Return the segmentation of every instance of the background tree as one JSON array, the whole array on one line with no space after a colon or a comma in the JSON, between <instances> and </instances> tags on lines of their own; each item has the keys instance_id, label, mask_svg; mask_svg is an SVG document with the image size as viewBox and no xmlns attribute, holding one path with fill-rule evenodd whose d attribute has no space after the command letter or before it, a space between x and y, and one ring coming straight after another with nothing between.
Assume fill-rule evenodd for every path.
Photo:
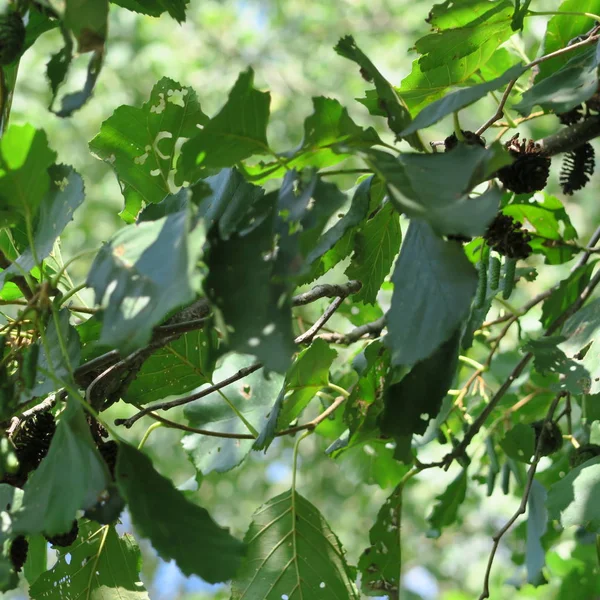
<instances>
[{"instance_id":1,"label":"background tree","mask_svg":"<svg viewBox=\"0 0 600 600\"><path fill-rule=\"evenodd\" d=\"M18 584L14 571L29 545L23 578L33 599L103 594L149 597L138 580L140 542L150 597L188 593L209 597L320 597L397 596L401 570L405 597L593 597L597 594L597 432L594 276L597 211L585 185L593 171L593 147L586 143L597 135L596 5L564 2L538 18L533 3L465 2L387 7L386 2L297 8L277 3L138 3L68 2L11 3L2 41L14 54L3 68L2 206L2 408L3 590ZM198 579L179 581L176 570L213 582L234 581L206 592ZM13 12L23 18L26 36L21 47ZM56 566L45 561L48 542L59 552ZM126 11L143 9L158 20ZM404 50L415 45L415 63Z\"/></svg>"}]
</instances>

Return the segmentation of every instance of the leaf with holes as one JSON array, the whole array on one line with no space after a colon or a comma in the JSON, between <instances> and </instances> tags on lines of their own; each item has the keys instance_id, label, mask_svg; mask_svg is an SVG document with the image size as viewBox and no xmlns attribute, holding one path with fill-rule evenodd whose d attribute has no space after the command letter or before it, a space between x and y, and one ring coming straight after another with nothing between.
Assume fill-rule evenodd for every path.
<instances>
[{"instance_id":1,"label":"leaf with holes","mask_svg":"<svg viewBox=\"0 0 600 600\"><path fill-rule=\"evenodd\" d=\"M216 169L234 166L240 161L255 155L271 154L266 133L270 108L270 93L258 91L253 85L254 73L251 68L240 74L230 93L227 103L216 116L206 122L201 130L183 145L181 155L178 162L176 182L180 184L185 180L192 182L208 169Z\"/></svg>"},{"instance_id":2,"label":"leaf with holes","mask_svg":"<svg viewBox=\"0 0 600 600\"><path fill-rule=\"evenodd\" d=\"M458 516L458 509L466 497L467 483L467 472L464 468L443 493L436 497L437 502L428 518L428 521L431 529L427 534L428 537L437 538L441 535L443 528L448 526L455 522Z\"/></svg>"},{"instance_id":3,"label":"leaf with holes","mask_svg":"<svg viewBox=\"0 0 600 600\"><path fill-rule=\"evenodd\" d=\"M78 600L86 597L92 600L108 599L137 600L149 600L149 596L139 575L142 561L140 549L132 535L127 533L120 537L114 526L99 527L97 523L84 521L80 527L79 539L73 546L58 552L58 560L53 568L42 574L30 588L30 599L35 600L53 600L58 597L62 600Z\"/></svg>"},{"instance_id":4,"label":"leaf with holes","mask_svg":"<svg viewBox=\"0 0 600 600\"><path fill-rule=\"evenodd\" d=\"M210 381L214 367L217 342L215 329L208 331L200 330L187 333L171 343L157 350L146 360L134 381L128 387L122 400L134 404L146 404L170 396L182 395Z\"/></svg>"},{"instance_id":5,"label":"leaf with holes","mask_svg":"<svg viewBox=\"0 0 600 600\"><path fill-rule=\"evenodd\" d=\"M271 371L267 377L261 368L247 377L226 387L220 391L186 405L184 413L190 426L220 433L231 434L249 434L249 430L242 420L246 420L254 429L260 431L266 423L270 411L277 398L284 381L284 377ZM205 475L213 471L222 472L227 471L242 462L253 445L254 439L217 439L213 437L192 434L183 437L182 444L195 467ZM213 375L214 381L221 381L256 362L252 357L238 354L229 354Z\"/></svg>"},{"instance_id":6,"label":"leaf with holes","mask_svg":"<svg viewBox=\"0 0 600 600\"><path fill-rule=\"evenodd\" d=\"M359 560L358 567L362 575L361 584L363 592L369 596L378 596L382 594L397 591L399 587L399 567L401 560L400 535L403 485L399 485L387 499L379 511L376 520L369 533L370 547L364 550Z\"/></svg>"},{"instance_id":7,"label":"leaf with holes","mask_svg":"<svg viewBox=\"0 0 600 600\"><path fill-rule=\"evenodd\" d=\"M346 562L341 544L316 507L294 490L290 490L274 498L257 510L245 537L248 548L247 556L232 583L231 600L241 600L245 598L260 598L264 600L274 600L304 598L333 598L358 600L358 595L353 582L354 574Z\"/></svg>"},{"instance_id":8,"label":"leaf with holes","mask_svg":"<svg viewBox=\"0 0 600 600\"><path fill-rule=\"evenodd\" d=\"M194 90L188 87L183 87L171 79L164 77L154 86L149 99L141 108L124 105L119 107L102 125L100 132L90 143L90 150L114 169L120 183L125 200L125 210L122 214L128 222L134 220L143 203L158 203L173 191L172 184L175 149L179 140L194 136L198 131L198 126L206 123L208 118L202 111Z\"/></svg>"}]
</instances>

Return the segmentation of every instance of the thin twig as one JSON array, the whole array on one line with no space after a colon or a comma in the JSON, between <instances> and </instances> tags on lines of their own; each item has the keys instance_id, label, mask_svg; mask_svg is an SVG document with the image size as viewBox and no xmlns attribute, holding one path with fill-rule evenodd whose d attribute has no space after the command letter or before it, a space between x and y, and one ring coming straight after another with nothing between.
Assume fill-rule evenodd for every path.
<instances>
[{"instance_id":1,"label":"thin twig","mask_svg":"<svg viewBox=\"0 0 600 600\"><path fill-rule=\"evenodd\" d=\"M534 60L526 65L523 69L528 70L536 66L541 63L574 50L594 43L600 39L600 35L593 35L582 41L565 47ZM476 132L477 135L481 135L484 132L492 125L502 118L505 105L512 90L518 79L518 78L509 82L499 103L496 113L481 126ZM586 122L592 120L586 118ZM561 150L563 153L565 150Z\"/></svg>"},{"instance_id":2,"label":"thin twig","mask_svg":"<svg viewBox=\"0 0 600 600\"><path fill-rule=\"evenodd\" d=\"M483 600L489 597L489 582L494 559L501 539L517 520L521 515L525 513L535 474L537 467L542 456L542 446L544 441L547 424L552 420L552 417L560 399L567 393L562 391L554 399L547 413L541 428L542 433L539 437L532 462L528 471L528 476L521 502L518 508L512 516L501 529L496 532L492 539L493 543L492 549L489 557L484 578L483 590L478 600Z\"/></svg>"},{"instance_id":3,"label":"thin twig","mask_svg":"<svg viewBox=\"0 0 600 600\"><path fill-rule=\"evenodd\" d=\"M11 438L14 433L19 426L21 422L39 413L46 412L53 408L59 398L63 399L66 395L66 392L57 392L50 395L38 404L20 414L18 417L16 416L11 419L11 423L7 431L7 437Z\"/></svg>"},{"instance_id":4,"label":"thin twig","mask_svg":"<svg viewBox=\"0 0 600 600\"><path fill-rule=\"evenodd\" d=\"M300 344L310 343L318 332L332 316L345 299L342 297L336 297L331 303L320 318L305 332L300 335L295 339L295 343Z\"/></svg>"},{"instance_id":5,"label":"thin twig","mask_svg":"<svg viewBox=\"0 0 600 600\"><path fill-rule=\"evenodd\" d=\"M24 276L18 275L14 275L10 274L12 275L11 279L13 283L17 286L23 295L26 299L31 300L34 294L30 288ZM0 268L4 270L8 269L13 263L6 257L4 253L0 250ZM29 304L25 301L25 305Z\"/></svg>"},{"instance_id":6,"label":"thin twig","mask_svg":"<svg viewBox=\"0 0 600 600\"><path fill-rule=\"evenodd\" d=\"M300 306L308 304L325 297L339 297L344 298L352 294L356 293L361 289L362 285L359 281L351 280L344 284L324 284L318 285L306 292L297 295L292 298L292 306Z\"/></svg>"},{"instance_id":7,"label":"thin twig","mask_svg":"<svg viewBox=\"0 0 600 600\"><path fill-rule=\"evenodd\" d=\"M376 320L357 327L346 334L334 333L330 333L320 334L318 337L329 343L346 344L350 344L359 340L365 336L374 337L380 335L385 326L385 315Z\"/></svg>"},{"instance_id":8,"label":"thin twig","mask_svg":"<svg viewBox=\"0 0 600 600\"><path fill-rule=\"evenodd\" d=\"M520 375L533 357L533 353L529 351L519 362L478 417L474 421L465 434L463 439L444 459L447 469L453 460L464 455L466 449L475 435L476 435L498 403L513 383ZM548 337L558 330L569 317L579 310L584 303L589 297L600 282L600 271L598 271L577 298L574 303L567 308L548 328L544 334L544 337Z\"/></svg>"}]
</instances>

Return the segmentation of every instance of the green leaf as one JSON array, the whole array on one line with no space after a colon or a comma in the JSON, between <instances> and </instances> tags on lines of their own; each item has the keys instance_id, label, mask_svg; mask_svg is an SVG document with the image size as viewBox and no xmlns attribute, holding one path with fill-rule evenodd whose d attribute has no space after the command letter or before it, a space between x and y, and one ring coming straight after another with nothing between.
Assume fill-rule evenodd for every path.
<instances>
[{"instance_id":1,"label":"green leaf","mask_svg":"<svg viewBox=\"0 0 600 600\"><path fill-rule=\"evenodd\" d=\"M186 20L185 10L190 0L110 0L112 4L115 4L134 12L145 14L150 16L157 17L166 12L180 23Z\"/></svg>"},{"instance_id":2,"label":"green leaf","mask_svg":"<svg viewBox=\"0 0 600 600\"><path fill-rule=\"evenodd\" d=\"M314 113L304 121L304 138L297 148L279 155L279 160L245 167L246 174L253 181L262 181L269 178L280 177L289 169L301 170L307 167L313 167L320 169L337 164L352 154L356 148L367 148L382 143L376 131L371 127L364 129L356 124L348 114L347 110L337 100L323 97L313 97ZM285 167L280 163L284 162Z\"/></svg>"},{"instance_id":3,"label":"green leaf","mask_svg":"<svg viewBox=\"0 0 600 600\"><path fill-rule=\"evenodd\" d=\"M490 81L455 91L436 101L429 104L423 108L408 127L402 131L402 135L407 135L428 127L438 122L446 116L469 106L482 98L492 91L494 91L506 85L511 81L518 78L525 70L521 64L517 64L510 68L500 76Z\"/></svg>"},{"instance_id":4,"label":"green leaf","mask_svg":"<svg viewBox=\"0 0 600 600\"><path fill-rule=\"evenodd\" d=\"M38 578L48 570L47 560L48 548L48 543L42 534L28 536L28 547L27 558L23 569L25 578L31 587L38 579Z\"/></svg>"},{"instance_id":5,"label":"green leaf","mask_svg":"<svg viewBox=\"0 0 600 600\"><path fill-rule=\"evenodd\" d=\"M368 345L364 352L364 356L368 366L352 390L351 394L347 401L344 413L344 422L348 425L349 432L348 447L379 437L380 433L378 420L384 409L383 400L383 383L389 368L389 354L379 340Z\"/></svg>"},{"instance_id":6,"label":"green leaf","mask_svg":"<svg viewBox=\"0 0 600 600\"><path fill-rule=\"evenodd\" d=\"M63 22L72 32L78 41L78 53L84 53L93 50L102 50L106 39L107 33L109 2L108 0L66 0Z\"/></svg>"},{"instance_id":7,"label":"green leaf","mask_svg":"<svg viewBox=\"0 0 600 600\"><path fill-rule=\"evenodd\" d=\"M506 0L498 2L492 2L488 3L489 10L463 26L446 29L428 35L418 40L415 45L416 51L423 55L419 60L419 66L424 72L442 66L475 52L485 43L491 40L495 41L498 46L505 41L512 35L511 24L513 9L512 4Z\"/></svg>"},{"instance_id":8,"label":"green leaf","mask_svg":"<svg viewBox=\"0 0 600 600\"><path fill-rule=\"evenodd\" d=\"M499 443L501 447L508 456L521 462L529 463L535 451L535 432L531 425L518 422L515 426L508 430Z\"/></svg>"},{"instance_id":9,"label":"green leaf","mask_svg":"<svg viewBox=\"0 0 600 600\"><path fill-rule=\"evenodd\" d=\"M389 273L395 257L399 251L402 238L399 215L389 202L371 219L367 221L355 236L354 245L354 253L350 264L346 271L347 278L361 281L362 286L358 293L353 296L353 300L374 304L382 284Z\"/></svg>"},{"instance_id":10,"label":"green leaf","mask_svg":"<svg viewBox=\"0 0 600 600\"><path fill-rule=\"evenodd\" d=\"M171 343L159 349L150 356L144 363L133 382L129 385L123 397L123 401L135 404L145 404L171 396L182 395L210 381L212 376L216 354L215 350L217 343L215 330L199 330L187 333Z\"/></svg>"},{"instance_id":11,"label":"green leaf","mask_svg":"<svg viewBox=\"0 0 600 600\"><path fill-rule=\"evenodd\" d=\"M159 219L125 227L100 249L90 270L86 284L94 290L97 303L102 304L104 311L103 326L100 343L117 348L125 353L144 346L150 339L153 327L158 324L172 309L191 303L199 286L199 275L196 269L196 264L201 254L205 238L201 223L192 229L190 211L184 210Z\"/></svg>"},{"instance_id":12,"label":"green leaf","mask_svg":"<svg viewBox=\"0 0 600 600\"><path fill-rule=\"evenodd\" d=\"M382 506L378 513L377 518L369 533L370 547L363 551L358 564L358 568L361 573L361 583L362 591L368 596L380 596L383 591L388 593L399 590L399 578L401 559L401 541L402 497L404 484L397 486Z\"/></svg>"},{"instance_id":13,"label":"green leaf","mask_svg":"<svg viewBox=\"0 0 600 600\"><path fill-rule=\"evenodd\" d=\"M544 302L542 308L542 314L540 322L546 330L578 297L587 285L596 266L597 261L594 261L578 268L566 278L562 280L557 288L553 290L549 297Z\"/></svg>"},{"instance_id":14,"label":"green leaf","mask_svg":"<svg viewBox=\"0 0 600 600\"><path fill-rule=\"evenodd\" d=\"M360 183L355 190L352 199L350 207L343 217L321 235L306 257L306 263L310 264L331 250L342 238L348 230L362 222L367 217L369 206L373 177L371 176Z\"/></svg>"},{"instance_id":15,"label":"green leaf","mask_svg":"<svg viewBox=\"0 0 600 600\"><path fill-rule=\"evenodd\" d=\"M139 108L124 105L118 108L102 125L100 132L90 143L90 150L114 169L119 180L127 206L141 206L141 202L157 203L173 191L172 172L175 167L174 161L176 144L183 138L190 138L198 132L197 125L206 125L208 118L202 111L196 95L191 87L183 87L171 79L164 77L154 87L148 101ZM137 215L134 209L130 219Z\"/></svg>"},{"instance_id":16,"label":"green leaf","mask_svg":"<svg viewBox=\"0 0 600 600\"><path fill-rule=\"evenodd\" d=\"M484 67L487 61L491 58L498 47L498 42L492 38L484 43L474 52L458 59L449 61L443 66L424 71L419 64L419 59L413 61L411 73L403 79L398 92L406 103L412 114L416 114L426 106L442 96L449 87L465 84L475 72Z\"/></svg>"},{"instance_id":17,"label":"green leaf","mask_svg":"<svg viewBox=\"0 0 600 600\"><path fill-rule=\"evenodd\" d=\"M386 152L370 151L368 160L385 182L392 201L399 211L412 218L424 219L440 235L461 235L476 236L484 234L489 224L496 216L502 193L495 187L475 198L470 198L469 194L475 185L488 178L490 174L511 160L505 150L498 143L487 149L480 146L460 144L450 152L430 154L404 153L396 158ZM440 186L440 180L445 184Z\"/></svg>"},{"instance_id":18,"label":"green leaf","mask_svg":"<svg viewBox=\"0 0 600 600\"><path fill-rule=\"evenodd\" d=\"M600 0L564 0L556 10L558 12L548 22L545 35L542 44L543 54L548 54L566 47L572 39L587 32L596 24L594 20L584 15L567 14L561 15L561 12L574 13L583 13L600 14ZM574 54L570 52L541 63L537 68L536 82L540 82L565 65Z\"/></svg>"},{"instance_id":19,"label":"green leaf","mask_svg":"<svg viewBox=\"0 0 600 600\"><path fill-rule=\"evenodd\" d=\"M84 185L81 177L73 168L63 165L54 165L49 168L49 174L52 179L50 188L42 200L34 230L33 240L37 259L41 261L49 255L56 241L66 226L73 218L73 213L82 203L84 199ZM13 263L10 267L0 273L0 289L9 274L19 275L22 270L29 272L35 265L32 250L28 247Z\"/></svg>"},{"instance_id":20,"label":"green leaf","mask_svg":"<svg viewBox=\"0 0 600 600\"><path fill-rule=\"evenodd\" d=\"M53 163L57 153L49 149L46 135L43 131L34 129L30 124L20 126L11 124L4 133L0 141L0 227L13 225L21 218L29 218L32 222L37 213L41 202L50 187L50 178L47 170Z\"/></svg>"},{"instance_id":21,"label":"green leaf","mask_svg":"<svg viewBox=\"0 0 600 600\"><path fill-rule=\"evenodd\" d=\"M545 550L542 543L542 539L547 530L548 516L545 504L546 504L547 494L546 490L540 482L534 479L532 483L527 503L527 508L528 512L527 519L526 563L527 571L527 581L535 586L545 582L545 578L542 571L545 566Z\"/></svg>"},{"instance_id":22,"label":"green leaf","mask_svg":"<svg viewBox=\"0 0 600 600\"><path fill-rule=\"evenodd\" d=\"M256 512L245 538L248 548L248 555L232 584L231 600L241 600L245 598L260 598L266 600L280 600L284 598L323 598L357 599L358 595L352 582L354 577L346 563L341 544L317 509L306 499L291 489L272 499Z\"/></svg>"},{"instance_id":23,"label":"green leaf","mask_svg":"<svg viewBox=\"0 0 600 600\"><path fill-rule=\"evenodd\" d=\"M427 358L417 363L402 380L389 386L384 392L384 411L380 419L380 426L383 433L398 440L406 439L410 440L413 434L424 434L430 421L438 415L444 398L453 381L458 360L460 336L460 328L454 334Z\"/></svg>"},{"instance_id":24,"label":"green leaf","mask_svg":"<svg viewBox=\"0 0 600 600\"><path fill-rule=\"evenodd\" d=\"M431 355L445 341L449 339L463 320L467 317L477 284L477 274L457 242L445 241L435 236L427 223L411 221L401 252L392 276L394 287L390 309L387 314L388 334L384 341L392 352L392 363L398 365L412 365Z\"/></svg>"},{"instance_id":25,"label":"green leaf","mask_svg":"<svg viewBox=\"0 0 600 600\"><path fill-rule=\"evenodd\" d=\"M559 520L564 527L581 526L592 532L600 532L600 506L596 500L600 493L600 456L569 471L566 476L550 487L548 494L547 507L550 518Z\"/></svg>"},{"instance_id":26,"label":"green leaf","mask_svg":"<svg viewBox=\"0 0 600 600\"><path fill-rule=\"evenodd\" d=\"M185 180L193 182L208 169L216 169L233 166L240 161L255 155L272 154L268 144L266 130L269 118L270 96L269 92L260 92L253 86L254 74L252 68L240 74L225 105L217 115L204 124L203 129L183 145L178 167L176 183L180 184Z\"/></svg>"},{"instance_id":27,"label":"green leaf","mask_svg":"<svg viewBox=\"0 0 600 600\"><path fill-rule=\"evenodd\" d=\"M142 559L140 550L133 536L127 532L120 538L114 526L99 527L94 522L85 522L80 529L80 539L73 547L59 551L58 560L52 569L44 573L30 588L30 596L32 600L53 600L58 597L62 600L77 600L85 598L91 600L117 599L128 600L149 600L149 596L140 578L139 572L141 568Z\"/></svg>"},{"instance_id":28,"label":"green leaf","mask_svg":"<svg viewBox=\"0 0 600 600\"><path fill-rule=\"evenodd\" d=\"M285 382L286 394L278 421L279 428L283 429L299 416L313 398L317 392L329 384L329 370L333 361L337 356L337 352L328 345L324 340L315 339L311 345L300 353L287 373Z\"/></svg>"},{"instance_id":29,"label":"green leaf","mask_svg":"<svg viewBox=\"0 0 600 600\"><path fill-rule=\"evenodd\" d=\"M577 239L577 233L562 202L556 197L545 194L542 202L525 196L504 207L502 212L520 222L529 224L535 233L542 237L532 239L529 243L534 251L544 255L547 264L561 264L571 259L577 251L575 248L570 248L564 243Z\"/></svg>"},{"instance_id":30,"label":"green leaf","mask_svg":"<svg viewBox=\"0 0 600 600\"><path fill-rule=\"evenodd\" d=\"M47 455L36 470L29 477L24 489L23 504L20 510L15 513L13 528L15 532L27 534L45 533L51 535L68 532L78 510L90 508L97 502L98 497L108 484L110 476L106 464L100 455L92 438L85 415L81 407L74 399L70 399L67 408L60 418Z\"/></svg>"},{"instance_id":31,"label":"green leaf","mask_svg":"<svg viewBox=\"0 0 600 600\"><path fill-rule=\"evenodd\" d=\"M34 384L31 390L24 391L20 400L24 401L36 397L41 397L58 389L62 384L71 382L73 370L79 365L81 352L80 341L76 331L69 323L70 313L68 309L61 309L56 318L51 318L44 335L45 343L41 339L37 342L40 347ZM63 355L63 343L67 356ZM54 378L50 377L50 373Z\"/></svg>"},{"instance_id":32,"label":"green leaf","mask_svg":"<svg viewBox=\"0 0 600 600\"><path fill-rule=\"evenodd\" d=\"M376 87L376 92L378 100L377 104L378 110L383 112L387 118L388 126L396 135L397 139L401 139L401 132L411 123L411 115L402 97L396 90L383 76L371 61L358 47L352 36L346 36L340 39L334 50L340 55L356 63L360 66L362 76L368 81L373 81ZM417 150L424 150L422 143L419 138L413 135L408 137L407 141Z\"/></svg>"},{"instance_id":33,"label":"green leaf","mask_svg":"<svg viewBox=\"0 0 600 600\"><path fill-rule=\"evenodd\" d=\"M207 229L217 224L220 238L226 241L240 229L239 233L247 233L259 224L255 222L249 223L248 213L259 204L264 195L264 189L247 182L236 168L222 170L216 175L202 181L210 186L212 192L200 201L198 215L204 219Z\"/></svg>"},{"instance_id":34,"label":"green leaf","mask_svg":"<svg viewBox=\"0 0 600 600\"><path fill-rule=\"evenodd\" d=\"M541 375L549 375L560 376L560 381L551 385L551 389L558 391L565 390L574 394L589 393L592 385L590 373L583 363L567 356L559 344L565 340L564 336L553 336L528 341L522 349L534 353L534 367Z\"/></svg>"},{"instance_id":35,"label":"green leaf","mask_svg":"<svg viewBox=\"0 0 600 600\"><path fill-rule=\"evenodd\" d=\"M441 535L443 529L453 524L458 519L458 511L466 496L467 484L467 472L464 468L451 483L445 491L436 497L437 502L428 518L430 529L427 535L428 537L437 538Z\"/></svg>"},{"instance_id":36,"label":"green leaf","mask_svg":"<svg viewBox=\"0 0 600 600\"><path fill-rule=\"evenodd\" d=\"M521 0L515 0L515 8L511 24L512 31L522 30L525 17L527 16L528 10L531 0L523 0L523 4L521 7Z\"/></svg>"},{"instance_id":37,"label":"green leaf","mask_svg":"<svg viewBox=\"0 0 600 600\"><path fill-rule=\"evenodd\" d=\"M548 77L527 90L519 103L512 107L524 116L529 115L534 106L538 105L546 111L553 111L557 113L567 112L581 103L590 99L597 92L598 72L598 56L595 48L590 48L585 52L572 58L560 69Z\"/></svg>"},{"instance_id":38,"label":"green leaf","mask_svg":"<svg viewBox=\"0 0 600 600\"><path fill-rule=\"evenodd\" d=\"M133 524L142 537L149 538L154 548L165 561L174 560L185 575L198 575L210 583L225 581L233 577L238 569L244 550L243 544L230 535L228 531L218 526L205 509L192 503L165 478L154 469L149 458L131 446L123 443L119 448L116 470L116 479L120 492L126 500Z\"/></svg>"},{"instance_id":39,"label":"green leaf","mask_svg":"<svg viewBox=\"0 0 600 600\"><path fill-rule=\"evenodd\" d=\"M221 312L227 327L227 347L234 351L256 355L270 369L280 372L286 372L295 349L291 324L291 296L285 286L273 280L275 262L273 258L273 214L271 209L271 215L245 235L238 234L225 241L219 237L214 226L209 235L210 249L207 260L209 270L204 286L208 296Z\"/></svg>"},{"instance_id":40,"label":"green leaf","mask_svg":"<svg viewBox=\"0 0 600 600\"><path fill-rule=\"evenodd\" d=\"M430 24L433 30L438 32L451 29L463 27L474 21L479 22L490 11L491 7L496 6L503 2L496 2L492 3L488 0L445 0L439 4L434 4L425 21Z\"/></svg>"},{"instance_id":41,"label":"green leaf","mask_svg":"<svg viewBox=\"0 0 600 600\"><path fill-rule=\"evenodd\" d=\"M257 431L262 429L283 385L284 377L272 372L267 376L260 370L225 388L220 392L186 405L184 413L191 426L222 433L248 434L250 432L238 415L239 412ZM219 439L191 434L183 437L182 444L197 469L205 475L213 471L224 472L238 465L245 457L252 447L254 439ZM221 381L254 363L252 357L236 354L229 354L214 374L214 381Z\"/></svg>"}]
</instances>

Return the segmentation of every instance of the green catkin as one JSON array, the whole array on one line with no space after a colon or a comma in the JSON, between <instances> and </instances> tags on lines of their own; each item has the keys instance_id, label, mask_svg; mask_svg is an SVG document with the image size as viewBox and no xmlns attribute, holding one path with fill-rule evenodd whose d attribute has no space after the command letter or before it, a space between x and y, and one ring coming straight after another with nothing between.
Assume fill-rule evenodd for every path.
<instances>
[{"instance_id":1,"label":"green catkin","mask_svg":"<svg viewBox=\"0 0 600 600\"><path fill-rule=\"evenodd\" d=\"M501 484L504 495L508 495L510 491L510 476L511 470L508 462L505 462L502 467L501 475L502 477Z\"/></svg>"},{"instance_id":2,"label":"green catkin","mask_svg":"<svg viewBox=\"0 0 600 600\"><path fill-rule=\"evenodd\" d=\"M501 261L496 256L490 258L489 265L489 272L488 276L489 286L491 290L497 290L499 286L501 265Z\"/></svg>"},{"instance_id":3,"label":"green catkin","mask_svg":"<svg viewBox=\"0 0 600 600\"><path fill-rule=\"evenodd\" d=\"M487 275L489 258L489 254L485 253L481 258L481 260L478 265L478 284L474 304L475 308L482 308L485 302L487 289Z\"/></svg>"},{"instance_id":4,"label":"green catkin","mask_svg":"<svg viewBox=\"0 0 600 600\"><path fill-rule=\"evenodd\" d=\"M506 258L504 266L503 293L503 297L505 300L509 299L511 295L514 288L517 259L510 258Z\"/></svg>"}]
</instances>

